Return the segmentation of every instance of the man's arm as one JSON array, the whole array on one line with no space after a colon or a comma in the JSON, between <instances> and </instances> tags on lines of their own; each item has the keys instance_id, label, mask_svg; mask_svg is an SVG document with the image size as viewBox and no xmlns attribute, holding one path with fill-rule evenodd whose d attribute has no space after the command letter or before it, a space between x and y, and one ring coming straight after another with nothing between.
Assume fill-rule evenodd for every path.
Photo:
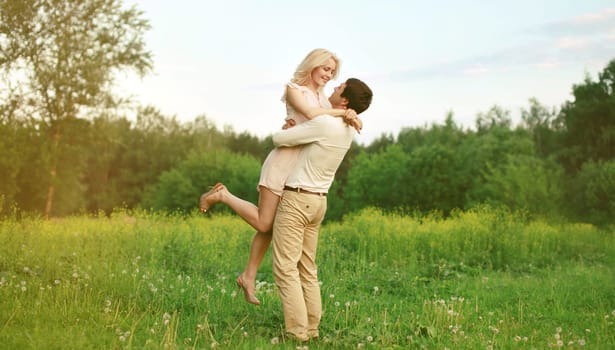
<instances>
[{"instance_id":1,"label":"man's arm","mask_svg":"<svg viewBox=\"0 0 615 350\"><path fill-rule=\"evenodd\" d=\"M311 143L322 139L325 131L325 118L331 118L331 116L326 115L322 115L285 130L279 131L273 134L272 138L273 144L277 146L290 147Z\"/></svg>"}]
</instances>

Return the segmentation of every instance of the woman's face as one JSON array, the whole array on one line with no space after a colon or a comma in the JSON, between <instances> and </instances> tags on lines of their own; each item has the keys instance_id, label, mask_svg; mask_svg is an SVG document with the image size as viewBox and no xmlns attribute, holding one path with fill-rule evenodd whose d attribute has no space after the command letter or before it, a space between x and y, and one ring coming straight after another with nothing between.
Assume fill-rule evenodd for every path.
<instances>
[{"instance_id":1,"label":"woman's face","mask_svg":"<svg viewBox=\"0 0 615 350\"><path fill-rule=\"evenodd\" d=\"M313 69L311 73L311 81L315 83L319 88L324 87L327 83L333 76L335 73L336 63L331 57L325 65L319 66Z\"/></svg>"}]
</instances>

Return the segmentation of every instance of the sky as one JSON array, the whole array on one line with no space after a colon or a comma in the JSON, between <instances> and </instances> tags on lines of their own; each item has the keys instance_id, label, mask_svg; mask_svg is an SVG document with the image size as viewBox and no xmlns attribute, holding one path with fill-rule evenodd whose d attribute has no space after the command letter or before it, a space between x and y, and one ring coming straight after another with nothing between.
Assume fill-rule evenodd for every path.
<instances>
[{"instance_id":1,"label":"sky","mask_svg":"<svg viewBox=\"0 0 615 350\"><path fill-rule=\"evenodd\" d=\"M337 54L341 60L339 77L324 88L327 94L348 78L355 77L365 81L374 91L372 106L361 115L365 127L355 140L365 145L384 134L396 136L403 127L421 127L443 122L448 112L452 112L454 121L464 128L474 127L477 115L495 105L510 111L514 121L518 122L521 108L529 108L529 98L536 98L543 106L559 108L565 101L573 101L572 87L590 76L593 80L615 56L615 1L587 0L489 0L441 0L425 1L403 0L319 0L305 1L283 0L125 0L125 6L136 6L150 22L151 28L145 35L147 47L153 53L154 71L142 79L128 72L117 77L117 92L132 96L139 104L155 106L165 115L187 122L204 115L219 128L230 126L237 132L247 132L260 137L265 137L280 129L285 115L285 107L280 98L297 65L313 48L325 48Z\"/></svg>"}]
</instances>

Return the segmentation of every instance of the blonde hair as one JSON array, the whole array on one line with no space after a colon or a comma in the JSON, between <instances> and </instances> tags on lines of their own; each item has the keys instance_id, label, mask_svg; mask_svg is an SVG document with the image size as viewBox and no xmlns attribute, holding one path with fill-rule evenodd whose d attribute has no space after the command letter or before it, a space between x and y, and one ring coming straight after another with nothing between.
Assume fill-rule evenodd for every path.
<instances>
[{"instance_id":1,"label":"blonde hair","mask_svg":"<svg viewBox=\"0 0 615 350\"><path fill-rule=\"evenodd\" d=\"M325 49L319 48L311 51L298 66L291 80L294 83L301 85L306 85L310 78L312 71L316 68L327 64L330 59L334 59L336 66L332 79L336 79L339 74L340 64L339 58L333 53Z\"/></svg>"}]
</instances>

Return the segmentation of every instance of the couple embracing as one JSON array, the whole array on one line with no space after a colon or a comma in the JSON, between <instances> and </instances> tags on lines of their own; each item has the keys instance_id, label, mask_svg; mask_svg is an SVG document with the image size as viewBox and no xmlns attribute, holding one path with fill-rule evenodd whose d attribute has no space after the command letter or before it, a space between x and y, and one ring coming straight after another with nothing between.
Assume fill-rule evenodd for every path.
<instances>
[{"instance_id":1,"label":"couple embracing","mask_svg":"<svg viewBox=\"0 0 615 350\"><path fill-rule=\"evenodd\" d=\"M317 273L316 258L319 228L325 215L327 204L327 193L332 183L336 172L351 144L356 132L361 130L362 122L356 116L368 108L372 99L372 92L366 83L352 77L336 87L329 98L324 97L323 88L328 82L338 76L340 61L333 53L324 49L315 49L308 54L298 66L291 80L286 86L282 101L286 103L287 115L283 129L272 136L276 147L268 156L263 164L258 185L259 197L258 206L235 196L221 183L216 184L210 191L202 195L200 201L201 211L206 212L214 203L222 202L230 207L257 231L251 243L249 259L245 270L236 280L238 286L242 288L247 302L259 305L254 286L257 270L270 244L272 248L274 280L282 302L287 335L302 341L317 338L322 309L320 290Z\"/></svg>"}]
</instances>

